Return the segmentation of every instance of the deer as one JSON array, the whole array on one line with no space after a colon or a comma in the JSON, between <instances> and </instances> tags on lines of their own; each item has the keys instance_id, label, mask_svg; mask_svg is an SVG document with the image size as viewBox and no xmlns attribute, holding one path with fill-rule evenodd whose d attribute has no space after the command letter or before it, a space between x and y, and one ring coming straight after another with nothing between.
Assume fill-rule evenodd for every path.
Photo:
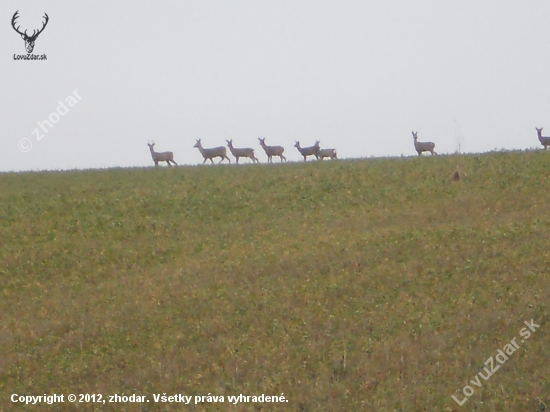
<instances>
[{"instance_id":1,"label":"deer","mask_svg":"<svg viewBox=\"0 0 550 412\"><path fill-rule=\"evenodd\" d=\"M268 163L272 163L272 156L279 156L281 160L282 163L283 159L286 163L286 157L283 155L284 149L282 146L267 146L265 143L265 137L263 138L257 138L260 142L260 144L268 157Z\"/></svg>"},{"instance_id":2,"label":"deer","mask_svg":"<svg viewBox=\"0 0 550 412\"><path fill-rule=\"evenodd\" d=\"M255 157L254 153L254 149L250 148L234 148L232 143L232 139L230 140L226 140L226 141L231 152L236 159L236 163L238 164L240 156L241 157L246 157L252 160L254 162L252 163L258 162L259 164L259 160Z\"/></svg>"},{"instance_id":3,"label":"deer","mask_svg":"<svg viewBox=\"0 0 550 412\"><path fill-rule=\"evenodd\" d=\"M538 138L540 142L544 147L545 151L550 144L550 137L548 136L542 136L542 132L543 128L536 128L538 134Z\"/></svg>"},{"instance_id":4,"label":"deer","mask_svg":"<svg viewBox=\"0 0 550 412\"><path fill-rule=\"evenodd\" d=\"M435 146L436 145L432 142L418 142L417 139L417 133L419 132L412 132L412 133L414 141L414 145L415 149L420 157L423 151L429 151L432 155L437 154L434 150Z\"/></svg>"},{"instance_id":5,"label":"deer","mask_svg":"<svg viewBox=\"0 0 550 412\"><path fill-rule=\"evenodd\" d=\"M12 26L15 31L20 34L25 43L26 50L28 54L32 53L34 48L35 42L40 33L44 30L49 20L48 14L44 13L45 23L44 21L41 29L37 31L33 29L33 33L31 36L27 35L27 30L24 32L19 31L20 26L15 27L16 21L18 17L18 11L16 11L12 18Z\"/></svg>"},{"instance_id":6,"label":"deer","mask_svg":"<svg viewBox=\"0 0 550 412\"><path fill-rule=\"evenodd\" d=\"M231 163L230 159L226 156L226 147L222 146L211 148L206 148L206 149L202 147L201 139L197 139L194 147L198 148L204 158L203 164L209 159L213 165L213 157L221 157L220 163L222 163L224 159L227 159L229 163Z\"/></svg>"},{"instance_id":7,"label":"deer","mask_svg":"<svg viewBox=\"0 0 550 412\"><path fill-rule=\"evenodd\" d=\"M314 145L310 147L301 148L299 141L296 141L294 148L295 146L304 158L304 161L306 161L307 156L313 155L314 156L318 159L319 159L319 157L317 153L319 151L319 147L320 141L316 141Z\"/></svg>"},{"instance_id":8,"label":"deer","mask_svg":"<svg viewBox=\"0 0 550 412\"><path fill-rule=\"evenodd\" d=\"M329 157L331 160L336 159L337 159L337 154L335 149L318 149L317 154L319 160L323 160L325 157Z\"/></svg>"},{"instance_id":9,"label":"deer","mask_svg":"<svg viewBox=\"0 0 550 412\"><path fill-rule=\"evenodd\" d=\"M171 162L177 165L177 164L173 159L173 152L169 151L165 152L156 152L154 151L154 147L155 143L153 142L148 143L148 144L155 166L158 166L158 163L164 161L169 165L167 166L171 166Z\"/></svg>"}]
</instances>

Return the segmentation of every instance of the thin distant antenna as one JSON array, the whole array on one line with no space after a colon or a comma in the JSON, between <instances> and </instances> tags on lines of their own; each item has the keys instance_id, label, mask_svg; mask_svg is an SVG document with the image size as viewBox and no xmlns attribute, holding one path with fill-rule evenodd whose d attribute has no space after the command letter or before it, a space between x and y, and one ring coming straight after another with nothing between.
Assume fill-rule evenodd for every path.
<instances>
[{"instance_id":1,"label":"thin distant antenna","mask_svg":"<svg viewBox=\"0 0 550 412\"><path fill-rule=\"evenodd\" d=\"M457 153L460 154L462 153L462 150L463 136L457 121L456 119L453 119L455 123L455 135L457 147Z\"/></svg>"}]
</instances>

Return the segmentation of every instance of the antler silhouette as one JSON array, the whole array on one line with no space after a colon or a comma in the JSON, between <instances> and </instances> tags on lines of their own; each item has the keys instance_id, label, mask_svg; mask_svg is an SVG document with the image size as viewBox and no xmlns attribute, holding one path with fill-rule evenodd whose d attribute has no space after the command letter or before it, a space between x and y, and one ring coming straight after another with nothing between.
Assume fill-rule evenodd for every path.
<instances>
[{"instance_id":1,"label":"antler silhouette","mask_svg":"<svg viewBox=\"0 0 550 412\"><path fill-rule=\"evenodd\" d=\"M43 23L43 27L35 34L33 30L33 33L32 38L35 38L43 31L47 24L49 20L48 14L44 13L45 22Z\"/></svg>"},{"instance_id":2,"label":"antler silhouette","mask_svg":"<svg viewBox=\"0 0 550 412\"><path fill-rule=\"evenodd\" d=\"M24 33L19 30L19 26L15 26L18 15L18 10L13 16L12 21L12 26L16 32L20 34L23 39L24 39L26 47L28 53L31 53L34 47L34 43L39 34L42 32L48 23L49 19L47 13L44 13L45 20L41 29L39 30L34 30L32 35L30 37L27 33L26 29Z\"/></svg>"},{"instance_id":3,"label":"antler silhouette","mask_svg":"<svg viewBox=\"0 0 550 412\"><path fill-rule=\"evenodd\" d=\"M12 21L12 26L16 32L23 36L27 36L25 30L25 33L20 32L19 29L20 26L19 26L16 28L15 26L16 20L19 16L18 17L18 12L17 10L13 16Z\"/></svg>"}]
</instances>

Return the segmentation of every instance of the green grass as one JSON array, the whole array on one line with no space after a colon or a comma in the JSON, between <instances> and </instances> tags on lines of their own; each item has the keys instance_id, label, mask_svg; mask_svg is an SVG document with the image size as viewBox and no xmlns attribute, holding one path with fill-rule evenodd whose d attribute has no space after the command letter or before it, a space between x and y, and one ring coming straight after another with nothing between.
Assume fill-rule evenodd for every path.
<instances>
[{"instance_id":1,"label":"green grass","mask_svg":"<svg viewBox=\"0 0 550 412\"><path fill-rule=\"evenodd\" d=\"M550 258L550 154L532 151L460 156L334 161L261 165L185 167L6 174L0 174L0 349L0 410L22 409L8 400L12 393L27 395L83 393L147 395L149 404L80 405L80 410L158 410L433 411L535 411L544 403L550 408L549 346ZM497 352L531 319L541 326L488 381L484 382L461 408L450 397L464 398L462 390ZM153 393L196 395L286 395L288 404L207 404L188 406L153 402ZM457 162L468 177L452 185L448 179ZM67 402L50 410L75 410Z\"/></svg>"}]
</instances>

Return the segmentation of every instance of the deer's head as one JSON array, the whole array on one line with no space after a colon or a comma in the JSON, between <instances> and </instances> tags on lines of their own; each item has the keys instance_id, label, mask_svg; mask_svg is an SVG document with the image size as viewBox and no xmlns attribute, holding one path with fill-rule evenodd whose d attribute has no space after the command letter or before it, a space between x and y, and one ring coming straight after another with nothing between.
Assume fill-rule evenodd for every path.
<instances>
[{"instance_id":1,"label":"deer's head","mask_svg":"<svg viewBox=\"0 0 550 412\"><path fill-rule=\"evenodd\" d=\"M49 20L48 14L44 13L45 22L43 22L43 27L39 30L34 30L32 35L29 36L26 29L25 32L18 31L20 26L16 27L15 28L16 20L19 17L17 12L13 15L12 22L12 26L17 33L19 33L25 42L25 46L28 54L32 53L36 39L40 33L44 30Z\"/></svg>"}]
</instances>

